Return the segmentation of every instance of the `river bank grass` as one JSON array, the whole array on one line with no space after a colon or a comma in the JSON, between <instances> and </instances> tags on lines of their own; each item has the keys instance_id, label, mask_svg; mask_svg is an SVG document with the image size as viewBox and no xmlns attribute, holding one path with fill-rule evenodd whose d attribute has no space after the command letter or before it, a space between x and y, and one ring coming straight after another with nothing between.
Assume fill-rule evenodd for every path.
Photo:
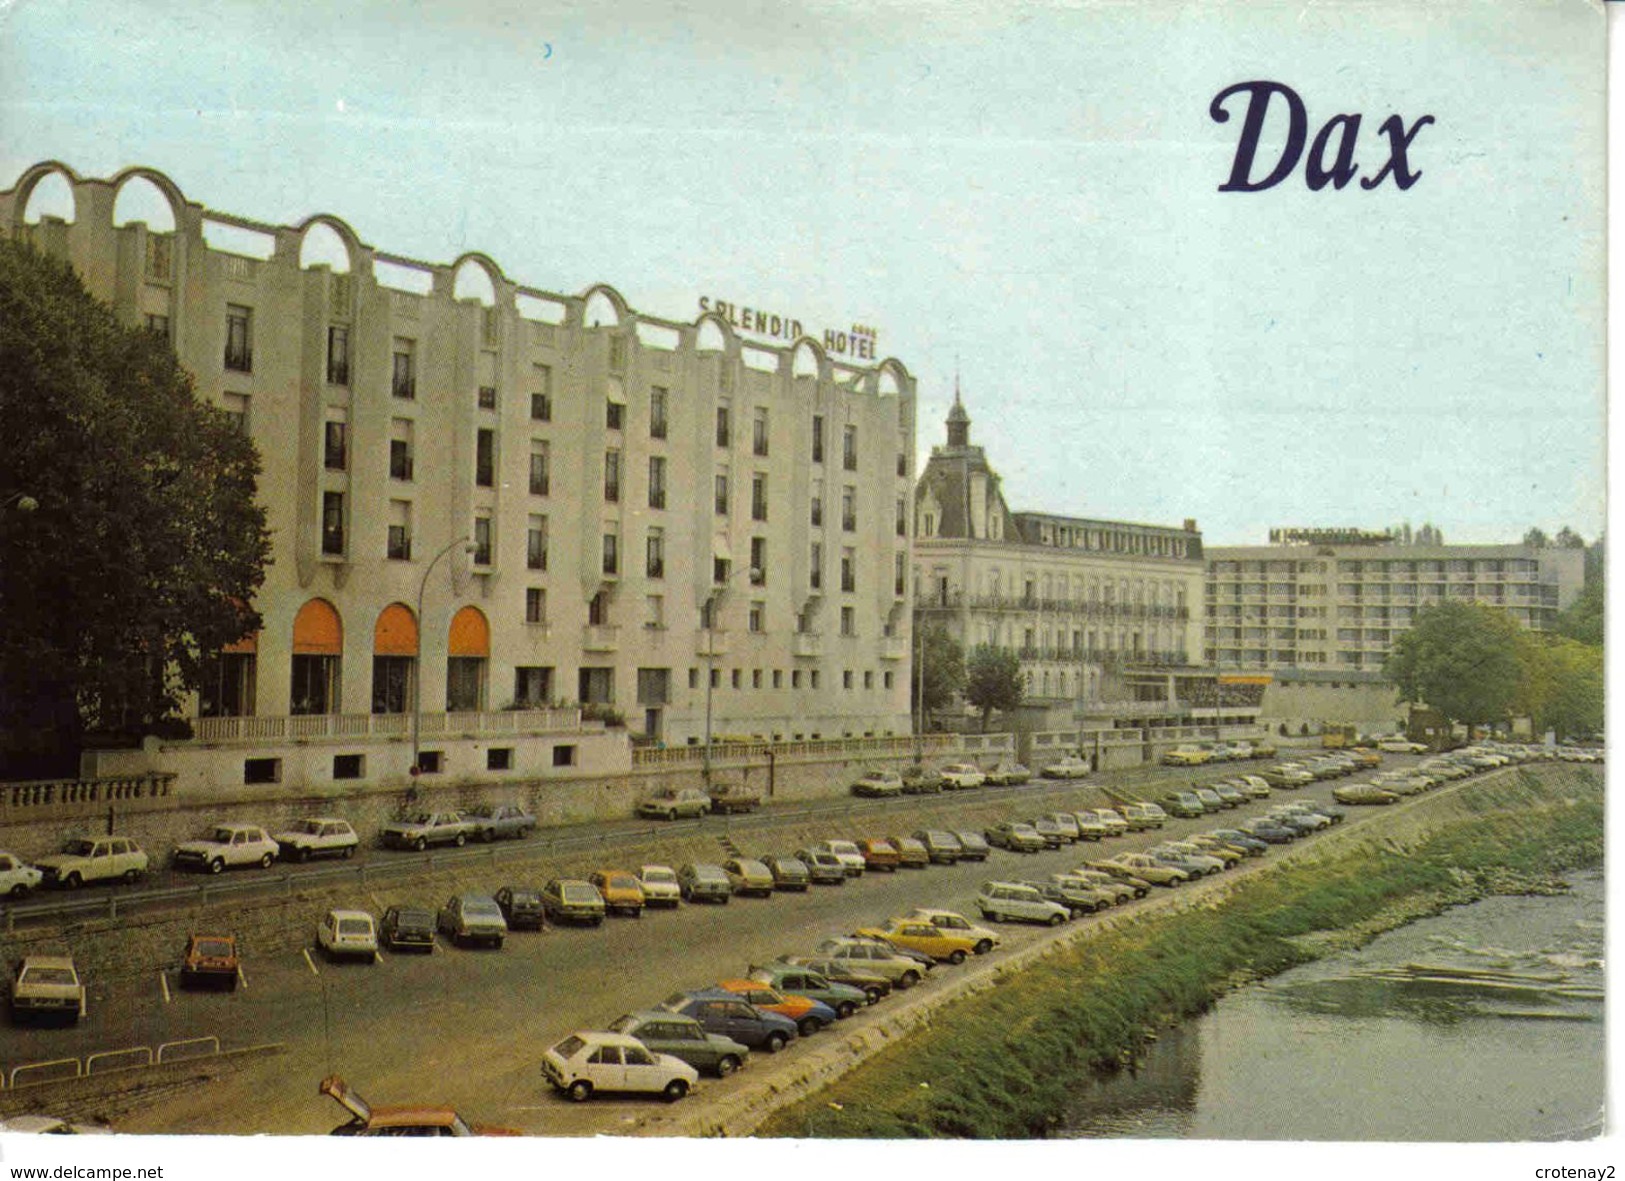
<instances>
[{"instance_id":1,"label":"river bank grass","mask_svg":"<svg viewBox=\"0 0 1625 1181\"><path fill-rule=\"evenodd\" d=\"M1301 862L1283 864L1242 883L1211 903L1131 920L1027 969L990 992L944 1008L927 1029L877 1056L830 1087L768 1119L756 1135L834 1138L1026 1138L1043 1136L1085 1072L1112 1070L1132 1060L1156 1029L1202 1012L1225 992L1445 908L1495 894L1560 890L1559 870L1600 865L1603 857L1603 784L1601 770L1543 765L1506 774L1451 792L1451 815L1435 827L1410 834L1408 846L1381 831Z\"/></svg>"}]
</instances>

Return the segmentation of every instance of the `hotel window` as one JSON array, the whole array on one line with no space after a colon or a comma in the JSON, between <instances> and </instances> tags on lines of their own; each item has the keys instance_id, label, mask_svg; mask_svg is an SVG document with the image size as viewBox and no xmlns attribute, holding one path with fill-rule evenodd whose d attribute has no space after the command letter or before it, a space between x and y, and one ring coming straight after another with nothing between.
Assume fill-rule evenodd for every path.
<instances>
[{"instance_id":1,"label":"hotel window","mask_svg":"<svg viewBox=\"0 0 1625 1181\"><path fill-rule=\"evenodd\" d=\"M894 596L902 596L905 592L906 570L906 554L899 552L894 555Z\"/></svg>"},{"instance_id":2,"label":"hotel window","mask_svg":"<svg viewBox=\"0 0 1625 1181\"><path fill-rule=\"evenodd\" d=\"M405 338L395 338L393 346L392 390L393 397L404 399L414 399L416 390L415 341Z\"/></svg>"},{"instance_id":3,"label":"hotel window","mask_svg":"<svg viewBox=\"0 0 1625 1181\"><path fill-rule=\"evenodd\" d=\"M843 670L843 689L850 690L853 688L853 674L852 670Z\"/></svg>"},{"instance_id":4,"label":"hotel window","mask_svg":"<svg viewBox=\"0 0 1625 1181\"><path fill-rule=\"evenodd\" d=\"M602 550L602 574L613 576L618 574L619 565L618 560L618 535L614 533L605 533L603 537Z\"/></svg>"},{"instance_id":5,"label":"hotel window","mask_svg":"<svg viewBox=\"0 0 1625 1181\"><path fill-rule=\"evenodd\" d=\"M856 531L856 490L851 487L847 487L842 490L842 527L844 531L851 532Z\"/></svg>"},{"instance_id":6,"label":"hotel window","mask_svg":"<svg viewBox=\"0 0 1625 1181\"><path fill-rule=\"evenodd\" d=\"M717 515L727 515L729 510L728 479L727 474L716 474L714 485L714 510Z\"/></svg>"},{"instance_id":7,"label":"hotel window","mask_svg":"<svg viewBox=\"0 0 1625 1181\"><path fill-rule=\"evenodd\" d=\"M716 447L728 447L730 443L730 412L728 406L719 406L716 412Z\"/></svg>"},{"instance_id":8,"label":"hotel window","mask_svg":"<svg viewBox=\"0 0 1625 1181\"><path fill-rule=\"evenodd\" d=\"M145 325L148 330L162 337L167 340L170 335L170 317L164 314L148 313L145 317Z\"/></svg>"},{"instance_id":9,"label":"hotel window","mask_svg":"<svg viewBox=\"0 0 1625 1181\"><path fill-rule=\"evenodd\" d=\"M553 670L551 666L516 666L514 700L516 705L533 708L545 707L552 699L551 687ZM542 600L544 609L542 622L545 622L545 593Z\"/></svg>"},{"instance_id":10,"label":"hotel window","mask_svg":"<svg viewBox=\"0 0 1625 1181\"><path fill-rule=\"evenodd\" d=\"M390 500L389 505L389 520L387 536L387 558L394 560L411 560L411 502L402 500Z\"/></svg>"},{"instance_id":11,"label":"hotel window","mask_svg":"<svg viewBox=\"0 0 1625 1181\"><path fill-rule=\"evenodd\" d=\"M612 431L623 431L624 415L624 404L613 399L608 399L606 403L606 429Z\"/></svg>"},{"instance_id":12,"label":"hotel window","mask_svg":"<svg viewBox=\"0 0 1625 1181\"><path fill-rule=\"evenodd\" d=\"M494 307L483 307L480 312L481 328L481 341L484 346L492 348L497 346L499 329L498 310Z\"/></svg>"},{"instance_id":13,"label":"hotel window","mask_svg":"<svg viewBox=\"0 0 1625 1181\"><path fill-rule=\"evenodd\" d=\"M669 392L665 387L652 387L650 397L650 437L654 439L667 439L668 424L667 419L667 407Z\"/></svg>"},{"instance_id":14,"label":"hotel window","mask_svg":"<svg viewBox=\"0 0 1625 1181\"><path fill-rule=\"evenodd\" d=\"M525 620L526 624L543 624L547 623L546 602L546 588L534 587L526 588Z\"/></svg>"},{"instance_id":15,"label":"hotel window","mask_svg":"<svg viewBox=\"0 0 1625 1181\"><path fill-rule=\"evenodd\" d=\"M814 493L810 502L810 524L815 527L821 527L823 519L822 504L822 496Z\"/></svg>"},{"instance_id":16,"label":"hotel window","mask_svg":"<svg viewBox=\"0 0 1625 1181\"><path fill-rule=\"evenodd\" d=\"M343 556L345 550L344 493L330 491L323 494L321 541L322 554Z\"/></svg>"},{"instance_id":17,"label":"hotel window","mask_svg":"<svg viewBox=\"0 0 1625 1181\"><path fill-rule=\"evenodd\" d=\"M533 440L529 463L528 487L530 494L541 496L550 495L550 447L545 441Z\"/></svg>"},{"instance_id":18,"label":"hotel window","mask_svg":"<svg viewBox=\"0 0 1625 1181\"><path fill-rule=\"evenodd\" d=\"M172 236L167 234L149 233L146 238L146 279L165 283L170 280L172 275Z\"/></svg>"},{"instance_id":19,"label":"hotel window","mask_svg":"<svg viewBox=\"0 0 1625 1181\"><path fill-rule=\"evenodd\" d=\"M840 622L840 635L852 637L856 634L855 627L855 609L849 606L841 607Z\"/></svg>"},{"instance_id":20,"label":"hotel window","mask_svg":"<svg viewBox=\"0 0 1625 1181\"><path fill-rule=\"evenodd\" d=\"M846 592L855 592L855 551L849 548L843 550L841 560L841 591Z\"/></svg>"},{"instance_id":21,"label":"hotel window","mask_svg":"<svg viewBox=\"0 0 1625 1181\"><path fill-rule=\"evenodd\" d=\"M392 424L392 437L390 441L389 475L392 479L409 482L413 479L412 425L409 420L395 420Z\"/></svg>"},{"instance_id":22,"label":"hotel window","mask_svg":"<svg viewBox=\"0 0 1625 1181\"><path fill-rule=\"evenodd\" d=\"M473 542L475 547L473 558L474 565L487 566L492 565L492 520L488 517L475 517L474 524Z\"/></svg>"},{"instance_id":23,"label":"hotel window","mask_svg":"<svg viewBox=\"0 0 1625 1181\"><path fill-rule=\"evenodd\" d=\"M664 595L648 595L646 599L646 609L647 617L644 627L651 630L664 630Z\"/></svg>"},{"instance_id":24,"label":"hotel window","mask_svg":"<svg viewBox=\"0 0 1625 1181\"><path fill-rule=\"evenodd\" d=\"M814 415L812 419L812 463L822 463L824 459L824 418L820 415Z\"/></svg>"},{"instance_id":25,"label":"hotel window","mask_svg":"<svg viewBox=\"0 0 1625 1181\"><path fill-rule=\"evenodd\" d=\"M908 474L907 469L907 459L906 452L898 451L896 459L896 476L906 478Z\"/></svg>"},{"instance_id":26,"label":"hotel window","mask_svg":"<svg viewBox=\"0 0 1625 1181\"><path fill-rule=\"evenodd\" d=\"M763 473L753 474L752 483L752 504L751 515L753 520L764 522L768 520L767 507L767 476Z\"/></svg>"},{"instance_id":27,"label":"hotel window","mask_svg":"<svg viewBox=\"0 0 1625 1181\"><path fill-rule=\"evenodd\" d=\"M753 601L749 607L748 616L748 630L752 633L760 633L764 632L765 603L758 601ZM755 687L760 687L758 683Z\"/></svg>"},{"instance_id":28,"label":"hotel window","mask_svg":"<svg viewBox=\"0 0 1625 1181\"><path fill-rule=\"evenodd\" d=\"M327 383L343 386L349 386L350 364L349 331L346 327L330 326L328 330Z\"/></svg>"},{"instance_id":29,"label":"hotel window","mask_svg":"<svg viewBox=\"0 0 1625 1181\"><path fill-rule=\"evenodd\" d=\"M495 410L497 406L497 389L493 386L480 386L477 392L477 408L484 410Z\"/></svg>"},{"instance_id":30,"label":"hotel window","mask_svg":"<svg viewBox=\"0 0 1625 1181\"><path fill-rule=\"evenodd\" d=\"M609 596L605 591L599 591L593 595L588 604L588 625L593 626L606 626L610 623Z\"/></svg>"},{"instance_id":31,"label":"hotel window","mask_svg":"<svg viewBox=\"0 0 1625 1181\"><path fill-rule=\"evenodd\" d=\"M873 689L873 670L866 670L864 673L864 689Z\"/></svg>"},{"instance_id":32,"label":"hotel window","mask_svg":"<svg viewBox=\"0 0 1625 1181\"><path fill-rule=\"evenodd\" d=\"M649 507L653 509L664 509L666 505L666 461L664 457L652 456L649 461L648 479L649 483Z\"/></svg>"},{"instance_id":33,"label":"hotel window","mask_svg":"<svg viewBox=\"0 0 1625 1181\"><path fill-rule=\"evenodd\" d=\"M765 586L767 570L767 539L759 537L751 538L750 563L748 579L752 586Z\"/></svg>"},{"instance_id":34,"label":"hotel window","mask_svg":"<svg viewBox=\"0 0 1625 1181\"><path fill-rule=\"evenodd\" d=\"M347 452L346 443L346 422L339 420L330 420L325 423L324 446L324 467L331 471L342 471L346 469Z\"/></svg>"},{"instance_id":35,"label":"hotel window","mask_svg":"<svg viewBox=\"0 0 1625 1181\"><path fill-rule=\"evenodd\" d=\"M249 416L250 399L248 395L228 392L223 395L225 413L238 433L246 435L250 430Z\"/></svg>"},{"instance_id":36,"label":"hotel window","mask_svg":"<svg viewBox=\"0 0 1625 1181\"><path fill-rule=\"evenodd\" d=\"M548 520L546 516L534 515L528 517L526 563L527 569L545 571L548 566Z\"/></svg>"},{"instance_id":37,"label":"hotel window","mask_svg":"<svg viewBox=\"0 0 1625 1181\"><path fill-rule=\"evenodd\" d=\"M896 501L895 516L895 532L898 537L905 537L907 532L907 510L905 497L898 497Z\"/></svg>"},{"instance_id":38,"label":"hotel window","mask_svg":"<svg viewBox=\"0 0 1625 1181\"><path fill-rule=\"evenodd\" d=\"M476 440L476 463L475 482L478 487L494 487L494 431L482 428L477 431Z\"/></svg>"},{"instance_id":39,"label":"hotel window","mask_svg":"<svg viewBox=\"0 0 1625 1181\"><path fill-rule=\"evenodd\" d=\"M226 369L249 373L252 369L252 309L239 305L227 305L226 316L226 334L224 364Z\"/></svg>"},{"instance_id":40,"label":"hotel window","mask_svg":"<svg viewBox=\"0 0 1625 1181\"><path fill-rule=\"evenodd\" d=\"M811 544L809 575L809 584L811 589L816 590L821 589L822 583L822 563L823 559L822 544L817 542Z\"/></svg>"},{"instance_id":41,"label":"hotel window","mask_svg":"<svg viewBox=\"0 0 1625 1181\"><path fill-rule=\"evenodd\" d=\"M533 368L533 390L530 396L530 418L535 421L551 421L552 413L551 366L537 364Z\"/></svg>"},{"instance_id":42,"label":"hotel window","mask_svg":"<svg viewBox=\"0 0 1625 1181\"><path fill-rule=\"evenodd\" d=\"M772 689L777 690L782 689L782 670L776 668L772 673Z\"/></svg>"},{"instance_id":43,"label":"hotel window","mask_svg":"<svg viewBox=\"0 0 1625 1181\"><path fill-rule=\"evenodd\" d=\"M646 576L655 579L664 578L664 538L662 529L650 529L646 539Z\"/></svg>"},{"instance_id":44,"label":"hotel window","mask_svg":"<svg viewBox=\"0 0 1625 1181\"><path fill-rule=\"evenodd\" d=\"M617 503L620 498L620 466L621 452L616 449L608 449L605 454L604 475L604 499L610 503Z\"/></svg>"},{"instance_id":45,"label":"hotel window","mask_svg":"<svg viewBox=\"0 0 1625 1181\"><path fill-rule=\"evenodd\" d=\"M843 468L848 471L854 471L858 470L857 449L857 427L853 425L846 425L843 429Z\"/></svg>"},{"instance_id":46,"label":"hotel window","mask_svg":"<svg viewBox=\"0 0 1625 1181\"><path fill-rule=\"evenodd\" d=\"M759 407L754 410L753 431L753 454L764 458L769 454L768 431L768 410L764 407Z\"/></svg>"}]
</instances>

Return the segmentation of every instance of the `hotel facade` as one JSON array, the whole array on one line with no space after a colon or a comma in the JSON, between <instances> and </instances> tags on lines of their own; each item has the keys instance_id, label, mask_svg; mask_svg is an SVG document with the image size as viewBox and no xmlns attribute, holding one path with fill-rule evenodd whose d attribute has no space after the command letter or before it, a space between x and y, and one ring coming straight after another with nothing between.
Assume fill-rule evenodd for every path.
<instances>
[{"instance_id":1,"label":"hotel facade","mask_svg":"<svg viewBox=\"0 0 1625 1181\"><path fill-rule=\"evenodd\" d=\"M273 553L257 603L264 626L215 660L194 705L196 746L299 747L298 768L258 765L247 778L389 780L411 769L402 741L415 706L435 749L427 769L519 776L575 766L608 722L650 742L676 746L724 736L787 740L909 733L910 546L915 380L895 358L857 366L808 337L761 342L739 332L714 308L687 322L639 312L607 285L568 295L524 285L483 254L435 264L375 250L336 216L274 226L199 206L162 173L136 168L99 180L50 162L30 169L0 199L0 227L68 263L123 321L165 334L203 399L231 414L258 446ZM43 182L70 195L69 208L42 214L31 199ZM131 186L169 211L140 220L124 211Z\"/></svg>"}]
</instances>

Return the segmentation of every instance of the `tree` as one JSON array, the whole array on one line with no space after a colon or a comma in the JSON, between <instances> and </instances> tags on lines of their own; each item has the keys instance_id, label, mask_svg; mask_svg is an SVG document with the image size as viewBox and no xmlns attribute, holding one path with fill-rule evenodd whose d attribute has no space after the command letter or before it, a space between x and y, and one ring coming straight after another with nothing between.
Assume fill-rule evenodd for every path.
<instances>
[{"instance_id":1,"label":"tree","mask_svg":"<svg viewBox=\"0 0 1625 1181\"><path fill-rule=\"evenodd\" d=\"M1023 685L1019 660L1015 652L982 643L972 650L967 665L966 699L981 712L981 728L985 733L992 711L1009 712L1020 706L1023 696Z\"/></svg>"},{"instance_id":2,"label":"tree","mask_svg":"<svg viewBox=\"0 0 1625 1181\"><path fill-rule=\"evenodd\" d=\"M1554 544L1558 547L1584 549L1586 544L1582 536L1577 533L1571 528L1565 525L1555 537Z\"/></svg>"},{"instance_id":3,"label":"tree","mask_svg":"<svg viewBox=\"0 0 1625 1181\"><path fill-rule=\"evenodd\" d=\"M1556 635L1526 632L1520 636L1519 661L1522 674L1515 707L1530 718L1536 732L1555 731L1559 737L1597 732L1603 726L1604 700L1603 657L1601 648Z\"/></svg>"},{"instance_id":4,"label":"tree","mask_svg":"<svg viewBox=\"0 0 1625 1181\"><path fill-rule=\"evenodd\" d=\"M1605 588L1600 579L1587 583L1574 601L1557 616L1554 630L1560 635L1581 643L1600 647L1604 641Z\"/></svg>"},{"instance_id":5,"label":"tree","mask_svg":"<svg viewBox=\"0 0 1625 1181\"><path fill-rule=\"evenodd\" d=\"M1418 614L1415 625L1392 645L1385 671L1407 701L1426 703L1452 721L1473 725L1489 725L1509 718L1519 692L1523 668L1519 659L1520 625L1502 610L1461 602L1448 602L1425 608Z\"/></svg>"},{"instance_id":6,"label":"tree","mask_svg":"<svg viewBox=\"0 0 1625 1181\"><path fill-rule=\"evenodd\" d=\"M911 689L912 710L920 712L921 680L924 688L924 714L927 719L931 713L949 706L965 688L966 676L965 658L962 646L941 625L928 625L921 628L915 659L921 660L921 668L916 668Z\"/></svg>"},{"instance_id":7,"label":"tree","mask_svg":"<svg viewBox=\"0 0 1625 1181\"><path fill-rule=\"evenodd\" d=\"M1522 542L1523 546L1530 548L1546 548L1550 546L1551 541L1547 534L1538 527L1531 527L1524 536Z\"/></svg>"},{"instance_id":8,"label":"tree","mask_svg":"<svg viewBox=\"0 0 1625 1181\"><path fill-rule=\"evenodd\" d=\"M0 443L0 671L0 776L72 774L86 731L110 731L129 741L173 718L183 695L198 685L203 660L260 626L250 605L270 550L264 510L254 502L258 453L223 411L201 403L163 336L119 323L111 309L91 296L69 266L14 240L0 240L0 417L9 427Z\"/></svg>"}]
</instances>

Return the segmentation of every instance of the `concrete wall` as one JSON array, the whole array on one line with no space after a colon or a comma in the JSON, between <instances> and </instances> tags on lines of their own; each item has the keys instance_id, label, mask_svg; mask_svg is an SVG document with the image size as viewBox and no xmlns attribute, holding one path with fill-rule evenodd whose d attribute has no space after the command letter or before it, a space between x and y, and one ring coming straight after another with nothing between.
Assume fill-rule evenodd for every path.
<instances>
[{"instance_id":1,"label":"concrete wall","mask_svg":"<svg viewBox=\"0 0 1625 1181\"><path fill-rule=\"evenodd\" d=\"M1348 723L1370 732L1403 732L1405 708L1396 701L1397 694L1393 686L1385 683L1365 684L1342 683L1342 687L1302 682L1277 682L1266 687L1259 722L1277 736L1283 723L1294 736L1307 724L1311 734L1318 734L1322 722Z\"/></svg>"}]
</instances>

